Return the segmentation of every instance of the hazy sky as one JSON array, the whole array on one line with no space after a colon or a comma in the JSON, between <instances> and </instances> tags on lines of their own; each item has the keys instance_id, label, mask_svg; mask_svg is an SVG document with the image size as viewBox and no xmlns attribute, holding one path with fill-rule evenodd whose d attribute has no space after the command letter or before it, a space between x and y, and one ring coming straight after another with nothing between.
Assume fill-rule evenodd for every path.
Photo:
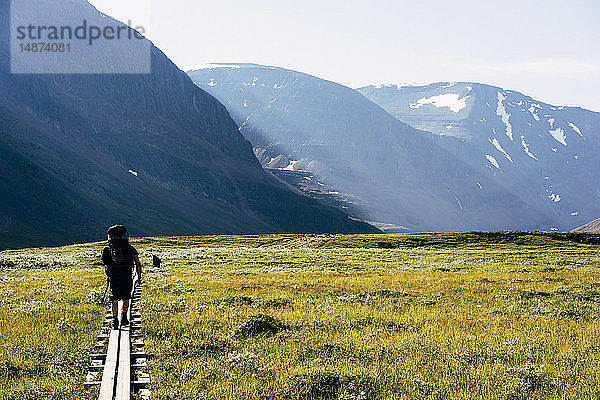
<instances>
[{"instance_id":1,"label":"hazy sky","mask_svg":"<svg viewBox=\"0 0 600 400\"><path fill-rule=\"evenodd\" d=\"M522 92L539 100L559 105L576 105L600 112L600 0L420 0L251 0L91 0L92 4L120 20L129 19L147 26L149 39L181 68L212 62L246 62L279 66L304 72L353 87L383 83L427 83L439 81L473 81L497 85ZM139 6L149 2L149 7Z\"/></svg>"}]
</instances>

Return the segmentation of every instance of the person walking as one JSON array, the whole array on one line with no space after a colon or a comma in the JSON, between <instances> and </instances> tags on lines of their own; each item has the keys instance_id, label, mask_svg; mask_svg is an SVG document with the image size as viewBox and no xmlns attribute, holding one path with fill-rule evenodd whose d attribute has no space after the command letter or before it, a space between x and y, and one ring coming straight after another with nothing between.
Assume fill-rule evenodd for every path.
<instances>
[{"instance_id":1,"label":"person walking","mask_svg":"<svg viewBox=\"0 0 600 400\"><path fill-rule=\"evenodd\" d=\"M139 259L137 250L129 244L129 235L127 229L122 225L113 225L108 230L108 245L102 251L102 258L109 281L110 285L110 299L112 303L113 329L119 329L118 308L119 299L123 301L121 321L121 325L125 326L129 324L127 313L131 296L133 281L132 271L135 265L138 277L138 284L141 284L142 274L142 267Z\"/></svg>"}]
</instances>

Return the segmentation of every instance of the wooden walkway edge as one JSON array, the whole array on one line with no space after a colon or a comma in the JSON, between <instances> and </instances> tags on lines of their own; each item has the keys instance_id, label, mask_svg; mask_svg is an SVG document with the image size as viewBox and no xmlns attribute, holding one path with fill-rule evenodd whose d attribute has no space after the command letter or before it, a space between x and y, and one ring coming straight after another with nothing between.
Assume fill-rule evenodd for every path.
<instances>
[{"instance_id":1,"label":"wooden walkway edge","mask_svg":"<svg viewBox=\"0 0 600 400\"><path fill-rule=\"evenodd\" d=\"M136 303L140 300L141 288L136 285L137 281L136 276L129 308L127 314L129 321L129 325L120 327L120 329L112 329L112 310L110 304L104 323L103 330L98 337L98 344L94 347L97 349L106 348L106 353L92 354L89 370L85 385L89 386L100 385L98 400L131 400L132 392L136 391L142 399L150 397L150 391L146 388L149 383L148 375L142 373L138 370L146 365L146 356L143 350L143 343L141 339L141 316ZM108 333L106 324L110 324L110 333ZM123 302L119 301L119 311ZM132 338L139 339L132 343ZM105 344L108 337L108 345Z\"/></svg>"}]
</instances>

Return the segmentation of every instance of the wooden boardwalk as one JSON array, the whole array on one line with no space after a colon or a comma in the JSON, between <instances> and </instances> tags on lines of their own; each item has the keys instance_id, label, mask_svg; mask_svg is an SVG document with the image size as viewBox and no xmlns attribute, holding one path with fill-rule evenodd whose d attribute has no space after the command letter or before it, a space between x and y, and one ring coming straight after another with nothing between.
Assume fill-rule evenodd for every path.
<instances>
[{"instance_id":1,"label":"wooden boardwalk","mask_svg":"<svg viewBox=\"0 0 600 400\"><path fill-rule=\"evenodd\" d=\"M143 344L140 333L142 324L141 317L137 303L140 297L141 291L140 287L134 284L131 303L127 313L130 323L126 326L120 326L120 329L112 329L112 312L110 304L103 326L103 330L98 337L97 349L107 349L103 352L93 354L86 382L87 386L100 385L98 400L130 400L134 391L138 392L142 398L149 398L150 392L145 388L149 383L148 375L141 373L140 369L146 365L146 356L143 350ZM119 304L119 311L122 305L121 300Z\"/></svg>"}]
</instances>

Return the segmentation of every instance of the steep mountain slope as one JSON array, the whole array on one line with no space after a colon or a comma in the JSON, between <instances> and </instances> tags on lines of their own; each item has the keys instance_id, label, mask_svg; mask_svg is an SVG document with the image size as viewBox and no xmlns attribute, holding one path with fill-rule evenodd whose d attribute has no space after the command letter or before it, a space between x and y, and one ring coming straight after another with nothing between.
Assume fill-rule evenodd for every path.
<instances>
[{"instance_id":1,"label":"steep mountain slope","mask_svg":"<svg viewBox=\"0 0 600 400\"><path fill-rule=\"evenodd\" d=\"M127 224L134 235L285 232L375 232L372 226L352 220L342 213L296 193L264 171L223 105L199 88L158 49L151 48L152 74L54 75L18 75L10 73L9 26L9 7L6 1L0 8L0 248L55 244L102 239L107 225L117 222ZM90 24L102 17L86 0L62 0L43 4L54 10L67 8L79 24L84 17Z\"/></svg>"},{"instance_id":2,"label":"steep mountain slope","mask_svg":"<svg viewBox=\"0 0 600 400\"><path fill-rule=\"evenodd\" d=\"M495 171L473 167L452 153L463 144L455 137L444 137L417 130L398 120L381 108L350 88L300 73L279 68L244 64L239 65L211 64L188 72L195 83L212 94L225 104L238 124L243 135L253 144L255 152L264 166L280 171L280 175L308 192L315 192L319 186L342 201L341 207L347 207L358 217L389 224L390 229L423 230L507 229L531 228L548 229L558 223L551 206L546 207L528 203L528 199L509 185L494 184ZM303 176L289 177L294 170Z\"/></svg>"},{"instance_id":3,"label":"steep mountain slope","mask_svg":"<svg viewBox=\"0 0 600 400\"><path fill-rule=\"evenodd\" d=\"M463 146L449 150L475 169L486 168L494 172L496 184L510 185L520 192L528 194L528 203L551 204L559 228L570 229L594 218L600 213L600 179L597 172L600 168L600 114L579 108L554 106L540 102L518 92L487 85L472 83L438 83L425 86L371 86L358 89L363 95L381 106L397 118L421 129L425 129L440 135L457 136L465 142Z\"/></svg>"},{"instance_id":4,"label":"steep mountain slope","mask_svg":"<svg viewBox=\"0 0 600 400\"><path fill-rule=\"evenodd\" d=\"M595 220L576 228L572 231L579 232L600 232L600 218L599 218Z\"/></svg>"}]
</instances>

